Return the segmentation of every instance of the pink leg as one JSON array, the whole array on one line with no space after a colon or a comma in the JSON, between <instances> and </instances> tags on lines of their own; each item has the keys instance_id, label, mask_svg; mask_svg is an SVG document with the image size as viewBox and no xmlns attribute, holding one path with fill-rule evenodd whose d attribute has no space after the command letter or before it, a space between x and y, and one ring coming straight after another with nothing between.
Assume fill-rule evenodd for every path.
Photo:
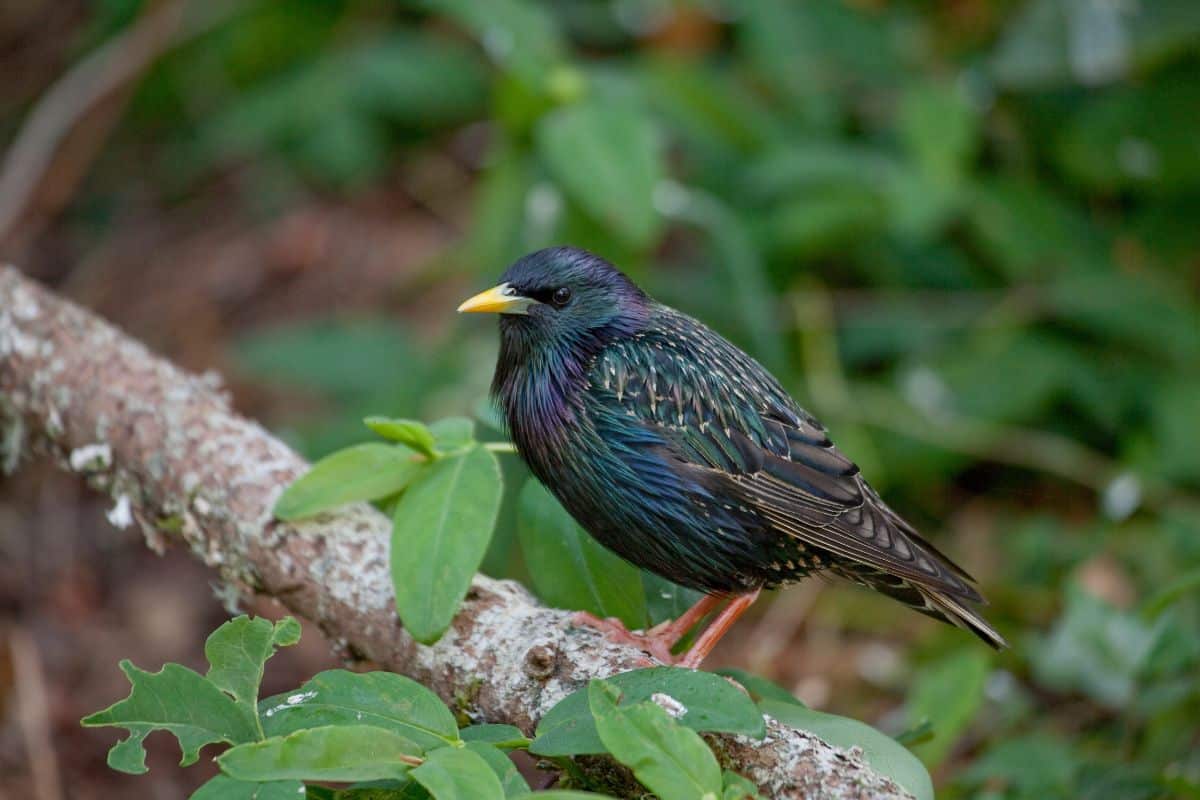
<instances>
[{"instance_id":1,"label":"pink leg","mask_svg":"<svg viewBox=\"0 0 1200 800\"><path fill-rule=\"evenodd\" d=\"M706 595L675 620L664 622L644 632L632 632L616 617L601 619L587 612L577 612L572 619L573 624L591 627L601 631L612 641L631 645L648 652L662 663L673 664L676 660L670 649L693 627L724 600L721 596Z\"/></svg>"},{"instance_id":2,"label":"pink leg","mask_svg":"<svg viewBox=\"0 0 1200 800\"><path fill-rule=\"evenodd\" d=\"M693 669L697 669L710 652L741 615L751 606L760 594L761 589L756 589L751 592L738 596L706 627L689 650L676 662L678 666Z\"/></svg>"}]
</instances>

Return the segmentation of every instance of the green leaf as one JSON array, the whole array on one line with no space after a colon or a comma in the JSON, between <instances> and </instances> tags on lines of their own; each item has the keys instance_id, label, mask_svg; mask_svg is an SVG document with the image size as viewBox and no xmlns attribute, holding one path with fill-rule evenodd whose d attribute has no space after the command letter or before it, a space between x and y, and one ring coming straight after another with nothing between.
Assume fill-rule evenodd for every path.
<instances>
[{"instance_id":1,"label":"green leaf","mask_svg":"<svg viewBox=\"0 0 1200 800\"><path fill-rule=\"evenodd\" d=\"M430 458L434 457L437 453L435 438L429 429L422 423L417 420L393 418L378 416L370 416L364 419L364 424L375 433L387 439L404 445Z\"/></svg>"},{"instance_id":2,"label":"green leaf","mask_svg":"<svg viewBox=\"0 0 1200 800\"><path fill-rule=\"evenodd\" d=\"M1104 192L1126 190L1150 194L1191 193L1200 179L1200 155L1189 132L1200 125L1200 92L1194 71L1189 79L1171 80L1105 93L1085 102L1058 130L1054 148L1057 159L1067 173L1086 188Z\"/></svg>"},{"instance_id":3,"label":"green leaf","mask_svg":"<svg viewBox=\"0 0 1200 800\"><path fill-rule=\"evenodd\" d=\"M864 760L876 771L891 778L920 800L934 800L933 784L928 771L919 759L892 738L864 723L848 718L816 711L794 703L765 699L758 704L761 710L783 723L812 733L832 745L843 748L858 747L862 749Z\"/></svg>"},{"instance_id":4,"label":"green leaf","mask_svg":"<svg viewBox=\"0 0 1200 800\"><path fill-rule=\"evenodd\" d=\"M560 108L543 117L535 131L538 150L552 176L569 197L629 245L639 250L647 248L656 241L661 229L661 219L654 205L654 191L663 175L659 137L647 114L623 101L595 98L581 103Z\"/></svg>"},{"instance_id":5,"label":"green leaf","mask_svg":"<svg viewBox=\"0 0 1200 800\"><path fill-rule=\"evenodd\" d=\"M1066 202L1046 186L1011 176L1002 176L973 184L965 213L971 238L984 256L996 262L1006 277L1016 281L1043 281L1048 277L1070 271L1095 272L1097 266L1110 262L1102 237L1079 209Z\"/></svg>"},{"instance_id":6,"label":"green leaf","mask_svg":"<svg viewBox=\"0 0 1200 800\"><path fill-rule=\"evenodd\" d=\"M723 789L722 800L762 800L757 787L753 782L743 776L726 769L723 773Z\"/></svg>"},{"instance_id":7,"label":"green leaf","mask_svg":"<svg viewBox=\"0 0 1200 800\"><path fill-rule=\"evenodd\" d=\"M715 674L731 677L744 687L755 702L765 699L794 704L805 708L803 703L781 686L771 681L743 670L735 668L724 668L715 670Z\"/></svg>"},{"instance_id":8,"label":"green leaf","mask_svg":"<svg viewBox=\"0 0 1200 800\"><path fill-rule=\"evenodd\" d=\"M267 736L279 736L307 728L334 725L368 725L392 731L424 748L432 748L459 742L458 730L452 713L433 692L411 679L389 672L354 673L344 670L327 670L316 675L296 691L264 699L260 704L260 713Z\"/></svg>"},{"instance_id":9,"label":"green leaf","mask_svg":"<svg viewBox=\"0 0 1200 800\"><path fill-rule=\"evenodd\" d=\"M431 800L430 794L419 784L412 781L382 780L358 783L348 788L339 790L331 789L311 784L307 785L307 800Z\"/></svg>"},{"instance_id":10,"label":"green leaf","mask_svg":"<svg viewBox=\"0 0 1200 800\"><path fill-rule=\"evenodd\" d=\"M225 774L235 779L247 781L267 781L292 779L319 781L362 781L405 777L413 764L418 762L423 750L414 742L387 729L369 725L342 726L336 725L299 730L287 736L273 737L261 742L239 745L228 750L216 759Z\"/></svg>"},{"instance_id":11,"label":"green leaf","mask_svg":"<svg viewBox=\"0 0 1200 800\"><path fill-rule=\"evenodd\" d=\"M620 762L631 768L638 780L662 800L719 800L723 792L722 771L712 752L699 734L675 721L668 713L653 702L643 702L632 705L618 705L619 689L603 680L591 680L588 689L589 706L599 735L606 749Z\"/></svg>"},{"instance_id":12,"label":"green leaf","mask_svg":"<svg viewBox=\"0 0 1200 800\"><path fill-rule=\"evenodd\" d=\"M853 90L875 90L895 82L904 72L896 44L897 36L885 23L888 15L862 12L844 3L820 0L798 3L785 0L758 0L743 4L744 13L739 40L747 66L755 71L755 77L771 90L771 96L805 128L827 128L837 123L839 96Z\"/></svg>"},{"instance_id":13,"label":"green leaf","mask_svg":"<svg viewBox=\"0 0 1200 800\"><path fill-rule=\"evenodd\" d=\"M963 92L956 84L931 82L910 87L902 97L897 120L899 137L924 173L939 185L955 184L962 176L975 152L978 142L978 121Z\"/></svg>"},{"instance_id":14,"label":"green leaf","mask_svg":"<svg viewBox=\"0 0 1200 800\"><path fill-rule=\"evenodd\" d=\"M497 137L485 160L486 166L475 183L472 216L473 222L468 233L466 251L472 262L482 265L513 262L526 251L523 233L526 220L529 193L536 177L532 165L532 158L526 148L514 146L504 137Z\"/></svg>"},{"instance_id":15,"label":"green leaf","mask_svg":"<svg viewBox=\"0 0 1200 800\"><path fill-rule=\"evenodd\" d=\"M454 748L441 748L431 752L420 766L412 770L412 778L426 788L435 800L503 800L506 796L500 779L486 760L474 750Z\"/></svg>"},{"instance_id":16,"label":"green leaf","mask_svg":"<svg viewBox=\"0 0 1200 800\"><path fill-rule=\"evenodd\" d=\"M933 738L913 749L927 765L935 766L943 761L982 705L986 681L990 670L990 659L988 654L972 646L961 650L923 667L916 680L908 706L908 718L911 723L918 723L923 719L929 719L934 733Z\"/></svg>"},{"instance_id":17,"label":"green leaf","mask_svg":"<svg viewBox=\"0 0 1200 800\"><path fill-rule=\"evenodd\" d=\"M1126 75L1135 66L1149 66L1191 46L1200 30L1200 7L1190 0L1157 0L1153 3L1118 4L1100 3L1075 3L1068 0L1031 0L1008 23L991 56L991 70L995 80L1003 88L1026 90L1058 88L1075 85L1092 86L1109 82Z\"/></svg>"},{"instance_id":18,"label":"green leaf","mask_svg":"<svg viewBox=\"0 0 1200 800\"><path fill-rule=\"evenodd\" d=\"M485 71L477 56L467 47L438 34L393 28L384 36L347 36L349 44L323 53L303 51L306 57L289 70L226 95L224 102L205 117L189 140L191 160L203 166L265 153L290 160L301 172L340 183L366 178L384 166L388 151L387 126L401 126L409 130L434 130L480 112L486 95ZM422 77L431 74L440 76L436 88ZM274 30L261 34L269 38L287 36Z\"/></svg>"},{"instance_id":19,"label":"green leaf","mask_svg":"<svg viewBox=\"0 0 1200 800\"><path fill-rule=\"evenodd\" d=\"M306 790L302 782L293 780L264 782L249 782L241 781L219 774L205 783L190 796L189 800L296 800L304 798Z\"/></svg>"},{"instance_id":20,"label":"green leaf","mask_svg":"<svg viewBox=\"0 0 1200 800\"><path fill-rule=\"evenodd\" d=\"M489 56L530 86L540 86L564 58L566 49L553 17L537 4L521 0L491 0L485 4L471 0L425 0L428 6L454 19L470 31L483 45Z\"/></svg>"},{"instance_id":21,"label":"green leaf","mask_svg":"<svg viewBox=\"0 0 1200 800\"><path fill-rule=\"evenodd\" d=\"M496 775L500 782L506 797L511 798L520 796L529 792L530 787L521 774L512 759L494 745L479 741L469 741L466 745L467 749L478 755L486 762Z\"/></svg>"},{"instance_id":22,"label":"green leaf","mask_svg":"<svg viewBox=\"0 0 1200 800\"><path fill-rule=\"evenodd\" d=\"M719 289L736 312L758 358L769 368L776 369L783 367L784 357L771 288L762 254L751 234L750 228L738 213L714 194L697 189L672 186L668 194L676 199L666 204L665 213L674 219L690 223L709 236L712 246L711 259L720 271L723 284Z\"/></svg>"},{"instance_id":23,"label":"green leaf","mask_svg":"<svg viewBox=\"0 0 1200 800\"><path fill-rule=\"evenodd\" d=\"M1142 604L1141 613L1144 618L1153 620L1181 599L1189 595L1200 594L1200 567L1180 574L1159 589L1147 600Z\"/></svg>"},{"instance_id":24,"label":"green leaf","mask_svg":"<svg viewBox=\"0 0 1200 800\"><path fill-rule=\"evenodd\" d=\"M760 711L744 693L721 677L709 673L670 667L655 667L614 675L606 681L621 691L626 704L649 700L655 695L666 695L687 709L678 719L681 724L697 731L714 731L744 734L760 738L766 731ZM581 689L562 700L545 714L537 727L537 736L529 750L537 755L554 756L604 753L605 748L589 711L587 689Z\"/></svg>"},{"instance_id":25,"label":"green leaf","mask_svg":"<svg viewBox=\"0 0 1200 800\"><path fill-rule=\"evenodd\" d=\"M1019 790L1019 797L1029 798L1078 796L1072 791L1075 775L1083 765L1080 758L1066 742L1045 733L1035 732L1021 737L997 743L973 763L965 772L964 779L970 786L992 781L1001 781L1008 786Z\"/></svg>"},{"instance_id":26,"label":"green leaf","mask_svg":"<svg viewBox=\"0 0 1200 800\"><path fill-rule=\"evenodd\" d=\"M445 457L432 465L410 486L396 507L391 552L391 566L398 610L405 627L417 641L428 644L437 640L449 626L485 553L493 531L501 499L501 475L495 455L477 446L465 452Z\"/></svg>"},{"instance_id":27,"label":"green leaf","mask_svg":"<svg viewBox=\"0 0 1200 800\"><path fill-rule=\"evenodd\" d=\"M475 442L475 422L467 417L449 417L435 421L428 426L428 430L433 436L438 448L446 452L464 448Z\"/></svg>"},{"instance_id":28,"label":"green leaf","mask_svg":"<svg viewBox=\"0 0 1200 800\"><path fill-rule=\"evenodd\" d=\"M197 762L200 748L207 744L221 742L232 744L254 741L259 736L253 712L241 706L214 684L190 669L177 664L167 664L158 673L149 673L124 660L119 664L132 686L131 695L106 709L84 718L81 723L86 727L115 726L126 728L131 735L113 747L109 754L109 766L119 771L137 774L147 772L142 741L152 731L158 729L170 731L178 739L182 753L181 765L186 766Z\"/></svg>"},{"instance_id":29,"label":"green leaf","mask_svg":"<svg viewBox=\"0 0 1200 800\"><path fill-rule=\"evenodd\" d=\"M1184 287L1167 280L1127 275L1117 270L1083 276L1063 276L1046 287L1045 301L1054 314L1070 324L1114 343L1123 342L1139 348L1148 358L1161 359L1168 358L1181 367L1189 367L1200 360L1200 311L1191 303Z\"/></svg>"},{"instance_id":30,"label":"green leaf","mask_svg":"<svg viewBox=\"0 0 1200 800\"><path fill-rule=\"evenodd\" d=\"M131 735L127 738L119 741L110 749L106 761L109 767L115 770L131 774L144 774L148 769L145 764L146 755L143 744L144 738L150 732L151 727L140 731L130 728Z\"/></svg>"},{"instance_id":31,"label":"green leaf","mask_svg":"<svg viewBox=\"0 0 1200 800\"><path fill-rule=\"evenodd\" d=\"M648 620L651 625L677 618L699 601L703 594L698 591L678 585L642 569L641 578L647 606Z\"/></svg>"},{"instance_id":32,"label":"green leaf","mask_svg":"<svg viewBox=\"0 0 1200 800\"><path fill-rule=\"evenodd\" d=\"M518 800L596 800L601 797L607 800L612 796L587 792L571 790L546 790L522 796Z\"/></svg>"},{"instance_id":33,"label":"green leaf","mask_svg":"<svg viewBox=\"0 0 1200 800\"><path fill-rule=\"evenodd\" d=\"M520 493L518 533L526 563L538 596L549 605L565 609L589 611L602 617L616 616L632 629L644 626L647 620L645 596L638 569L601 545L586 533L540 482L530 478Z\"/></svg>"},{"instance_id":34,"label":"green leaf","mask_svg":"<svg viewBox=\"0 0 1200 800\"><path fill-rule=\"evenodd\" d=\"M424 462L413 450L403 446L378 443L366 443L341 450L321 459L304 475L289 486L276 503L274 513L277 518L289 521L309 516L348 503L382 498L404 489L422 469Z\"/></svg>"},{"instance_id":35,"label":"green leaf","mask_svg":"<svg viewBox=\"0 0 1200 800\"><path fill-rule=\"evenodd\" d=\"M463 741L487 743L502 749L526 748L531 740L524 736L523 732L515 726L503 724L477 724L460 729L459 734Z\"/></svg>"},{"instance_id":36,"label":"green leaf","mask_svg":"<svg viewBox=\"0 0 1200 800\"><path fill-rule=\"evenodd\" d=\"M809 260L844 249L882 230L888 218L885 202L876 191L850 184L815 188L805 194L796 196L770 209L765 219L766 247L780 257Z\"/></svg>"},{"instance_id":37,"label":"green leaf","mask_svg":"<svg viewBox=\"0 0 1200 800\"><path fill-rule=\"evenodd\" d=\"M226 622L208 637L204 649L210 668L206 677L211 682L234 697L237 704L257 717L258 693L266 661L275 653L277 647L294 645L300 638L300 625L295 619L288 617L276 623L260 617L252 619L244 615Z\"/></svg>"}]
</instances>

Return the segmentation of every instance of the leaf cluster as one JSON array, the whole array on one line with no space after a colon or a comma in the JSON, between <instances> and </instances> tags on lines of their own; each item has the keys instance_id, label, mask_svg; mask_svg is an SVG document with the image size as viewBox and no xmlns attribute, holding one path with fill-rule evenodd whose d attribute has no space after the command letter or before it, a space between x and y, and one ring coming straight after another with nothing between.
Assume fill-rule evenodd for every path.
<instances>
[{"instance_id":1,"label":"leaf cluster","mask_svg":"<svg viewBox=\"0 0 1200 800\"><path fill-rule=\"evenodd\" d=\"M270 800L301 795L318 800L493 800L531 796L565 799L608 796L582 791L533 791L507 753L519 749L545 758L562 772L561 785L598 790L571 759L581 755L608 755L631 770L638 782L664 800L753 800L759 793L745 778L724 770L699 732L727 732L760 738L765 734L764 712L792 724L810 724L817 718L839 719L809 711L792 698L755 701L732 683L716 675L666 667L634 671L595 681L558 702L542 719L532 740L512 725L474 724L460 729L453 713L430 689L393 673L331 670L316 675L294 691L258 699L265 663L278 648L297 643L301 628L291 617L276 623L242 615L220 626L204 646L210 668L205 676L175 663L149 674L124 661L121 666L131 684L130 696L82 720L85 726L117 726L130 732L109 751L109 766L124 773L146 772L144 740L152 731L168 731L179 741L183 767L197 762L201 748L210 744L229 745L215 760L222 771L194 792L192 800ZM859 722L827 723L835 741L837 724L856 726L855 741L862 742L869 761L923 798L932 798L928 775L903 747Z\"/></svg>"}]
</instances>

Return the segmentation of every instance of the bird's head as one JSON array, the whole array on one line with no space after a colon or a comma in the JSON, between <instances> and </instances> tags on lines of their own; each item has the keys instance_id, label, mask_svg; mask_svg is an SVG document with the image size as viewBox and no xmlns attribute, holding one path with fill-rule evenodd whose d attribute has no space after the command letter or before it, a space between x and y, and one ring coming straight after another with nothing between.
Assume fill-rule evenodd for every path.
<instances>
[{"instance_id":1,"label":"bird's head","mask_svg":"<svg viewBox=\"0 0 1200 800\"><path fill-rule=\"evenodd\" d=\"M501 331L504 344L518 355L540 351L577 352L601 345L610 338L635 332L646 319L651 301L631 280L604 259L577 248L557 247L538 251L522 257L507 269L498 285L467 300L458 307L459 312L492 312L501 314Z\"/></svg>"}]
</instances>

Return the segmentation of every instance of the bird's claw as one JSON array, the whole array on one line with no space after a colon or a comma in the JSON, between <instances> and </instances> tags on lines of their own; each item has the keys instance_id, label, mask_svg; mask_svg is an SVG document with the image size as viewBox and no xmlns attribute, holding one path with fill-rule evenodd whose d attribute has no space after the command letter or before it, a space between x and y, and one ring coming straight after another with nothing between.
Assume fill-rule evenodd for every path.
<instances>
[{"instance_id":1,"label":"bird's claw","mask_svg":"<svg viewBox=\"0 0 1200 800\"><path fill-rule=\"evenodd\" d=\"M670 638L670 634L664 635L665 627L660 625L647 631L631 631L617 617L600 618L588 612L580 611L573 615L571 621L573 625L592 628L604 634L610 641L635 647L650 655L661 664L672 665L679 659L670 651L678 637ZM652 662L647 666L655 666Z\"/></svg>"}]
</instances>

